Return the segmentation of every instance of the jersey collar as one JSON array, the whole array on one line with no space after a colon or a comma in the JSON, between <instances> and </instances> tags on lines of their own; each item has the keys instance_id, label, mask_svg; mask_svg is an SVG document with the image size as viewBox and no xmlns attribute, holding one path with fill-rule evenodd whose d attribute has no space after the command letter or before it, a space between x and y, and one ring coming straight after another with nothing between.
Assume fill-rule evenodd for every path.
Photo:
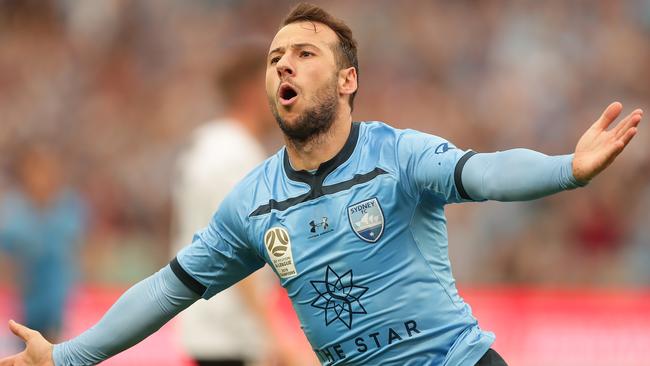
<instances>
[{"instance_id":1,"label":"jersey collar","mask_svg":"<svg viewBox=\"0 0 650 366\"><path fill-rule=\"evenodd\" d=\"M342 149L331 159L321 164L315 173L311 173L307 171L303 170L298 171L294 170L290 163L288 155L285 148L283 160L284 169L288 178L295 181L303 182L309 184L312 188L316 185L321 186L326 176L346 161L352 154L357 144L359 132L360 124L359 122L353 122L351 128L349 135Z\"/></svg>"}]
</instances>

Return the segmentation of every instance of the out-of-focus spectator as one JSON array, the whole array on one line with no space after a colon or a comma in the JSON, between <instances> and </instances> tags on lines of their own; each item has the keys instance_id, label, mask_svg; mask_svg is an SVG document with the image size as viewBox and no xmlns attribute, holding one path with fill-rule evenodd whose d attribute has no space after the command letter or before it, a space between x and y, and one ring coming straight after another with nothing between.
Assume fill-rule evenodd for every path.
<instances>
[{"instance_id":1,"label":"out-of-focus spectator","mask_svg":"<svg viewBox=\"0 0 650 366\"><path fill-rule=\"evenodd\" d=\"M13 260L17 268L17 282L22 299L25 323L54 339L58 338L60 334L66 301L76 278L78 265L77 257L84 230L85 212L83 203L76 191L64 182L63 171L56 151L44 145L26 145L15 160L15 184L7 190L0 200L0 246Z\"/></svg>"},{"instance_id":2,"label":"out-of-focus spectator","mask_svg":"<svg viewBox=\"0 0 650 366\"><path fill-rule=\"evenodd\" d=\"M225 106L223 116L202 125L193 132L189 145L179 158L173 184L173 213L175 224L173 254L189 244L194 233L206 226L221 202L237 183L267 156L262 143L269 134L275 123L269 111L264 83L266 45L252 39L240 45L231 45L227 48L215 81L216 87ZM275 319L274 305L266 299L274 298L281 289L277 284L269 267L265 267L234 286L223 291L207 301L200 300L180 315L180 326L183 345L200 366L242 366L257 362L287 366L303 366L309 364L304 358L304 353L314 358L307 344L302 347L289 343L299 337L304 339L298 327L287 329ZM267 343L273 338L273 348Z\"/></svg>"}]
</instances>

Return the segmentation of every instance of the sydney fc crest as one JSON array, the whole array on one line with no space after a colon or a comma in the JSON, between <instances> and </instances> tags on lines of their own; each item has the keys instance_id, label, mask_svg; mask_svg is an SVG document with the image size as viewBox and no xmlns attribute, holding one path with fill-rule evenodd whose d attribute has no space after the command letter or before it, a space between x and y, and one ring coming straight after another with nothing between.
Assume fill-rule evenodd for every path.
<instances>
[{"instance_id":1,"label":"sydney fc crest","mask_svg":"<svg viewBox=\"0 0 650 366\"><path fill-rule=\"evenodd\" d=\"M377 242L382 236L384 229L384 217L381 207L377 198L373 198L348 206L347 210L349 221L352 229L357 235L361 239L368 242L373 243Z\"/></svg>"}]
</instances>

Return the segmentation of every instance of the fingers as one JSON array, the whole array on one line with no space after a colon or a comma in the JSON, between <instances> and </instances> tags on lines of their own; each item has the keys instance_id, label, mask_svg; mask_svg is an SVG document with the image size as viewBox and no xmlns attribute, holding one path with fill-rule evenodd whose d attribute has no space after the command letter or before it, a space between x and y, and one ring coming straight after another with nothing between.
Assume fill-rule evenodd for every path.
<instances>
[{"instance_id":1,"label":"fingers","mask_svg":"<svg viewBox=\"0 0 650 366\"><path fill-rule=\"evenodd\" d=\"M621 141L623 142L623 146L626 146L636 134L637 132L637 128L635 127L631 127L633 128L628 129L624 135Z\"/></svg>"},{"instance_id":2,"label":"fingers","mask_svg":"<svg viewBox=\"0 0 650 366\"><path fill-rule=\"evenodd\" d=\"M628 130L633 127L637 127L641 120L643 115L643 111L641 109L637 109L631 113L623 120L612 130L614 133L616 138L619 139L624 135L625 135Z\"/></svg>"},{"instance_id":3,"label":"fingers","mask_svg":"<svg viewBox=\"0 0 650 366\"><path fill-rule=\"evenodd\" d=\"M25 342L27 342L36 332L10 319L9 323L9 327L13 334L14 334L19 337Z\"/></svg>"},{"instance_id":4,"label":"fingers","mask_svg":"<svg viewBox=\"0 0 650 366\"><path fill-rule=\"evenodd\" d=\"M614 158L619 155L631 140L635 136L638 131L636 127L631 127L633 128L628 129L621 139L618 139L609 145L607 155L609 156L607 159L610 163Z\"/></svg>"},{"instance_id":5,"label":"fingers","mask_svg":"<svg viewBox=\"0 0 650 366\"><path fill-rule=\"evenodd\" d=\"M600 118L594 123L594 127L596 127L601 130L605 130L620 114L622 110L622 104L619 102L613 102L606 108Z\"/></svg>"}]
</instances>

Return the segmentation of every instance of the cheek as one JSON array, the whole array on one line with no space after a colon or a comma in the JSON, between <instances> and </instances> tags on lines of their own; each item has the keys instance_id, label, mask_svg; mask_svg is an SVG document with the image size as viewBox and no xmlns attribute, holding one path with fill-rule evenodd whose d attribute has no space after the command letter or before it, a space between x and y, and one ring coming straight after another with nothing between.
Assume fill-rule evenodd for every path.
<instances>
[{"instance_id":1,"label":"cheek","mask_svg":"<svg viewBox=\"0 0 650 366\"><path fill-rule=\"evenodd\" d=\"M327 84L331 84L333 81L333 79L337 74L333 67L329 65L319 65L319 67L315 67L307 68L304 73L308 76L308 79L313 81L313 86L312 90L316 90L321 88ZM335 77L334 80L338 80Z\"/></svg>"},{"instance_id":2,"label":"cheek","mask_svg":"<svg viewBox=\"0 0 650 366\"><path fill-rule=\"evenodd\" d=\"M324 94L328 94L333 92L338 89L337 79L332 77L327 77L326 73L321 72L313 76L313 81L309 90L306 94L308 94L308 97L318 97L322 98Z\"/></svg>"}]
</instances>

